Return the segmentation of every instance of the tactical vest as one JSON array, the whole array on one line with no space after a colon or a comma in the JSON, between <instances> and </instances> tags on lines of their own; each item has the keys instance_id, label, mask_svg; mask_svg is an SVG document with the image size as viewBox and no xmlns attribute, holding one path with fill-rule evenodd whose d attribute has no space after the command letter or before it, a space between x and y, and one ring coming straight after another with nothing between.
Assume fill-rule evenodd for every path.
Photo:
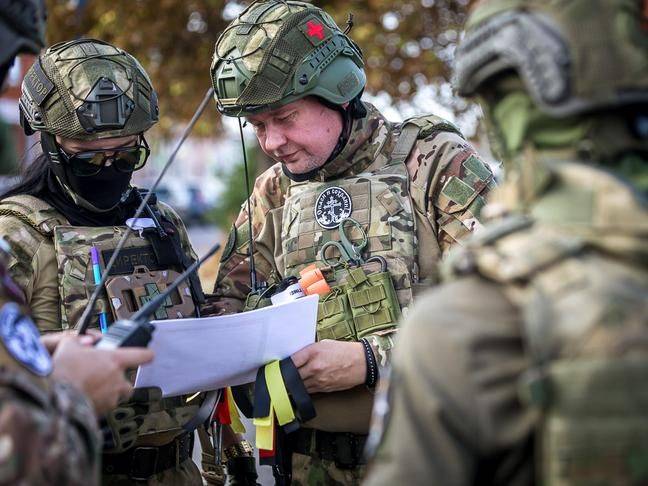
<instances>
[{"instance_id":1,"label":"tactical vest","mask_svg":"<svg viewBox=\"0 0 648 486\"><path fill-rule=\"evenodd\" d=\"M648 480L648 471L643 465L648 464L648 414L648 352L645 343L648 336L648 271L643 260L633 257L622 258L593 249L587 235L581 236L575 231L521 217L513 217L488 227L469 241L467 250L461 250L449 258L448 265L454 273L464 274L475 272L502 285L502 290L521 312L525 345L533 365L520 379L520 394L523 401L540 412L540 420L536 430L538 484L567 485L586 484L642 484ZM601 212L591 219L598 223L597 216L625 218L619 210L633 211L624 204L627 194L608 186L609 195L601 191L597 194L601 199L595 208ZM577 189L554 191L546 200L547 208L533 208L537 213L549 208L554 218L559 207L574 211L584 204ZM618 235L614 243L621 254L627 251L628 245L641 245L641 229L637 228L631 234ZM593 176L583 171L578 177L591 183Z\"/></svg>"},{"instance_id":2,"label":"tactical vest","mask_svg":"<svg viewBox=\"0 0 648 486\"><path fill-rule=\"evenodd\" d=\"M458 131L446 121L433 116L410 119L392 131L384 141L375 159L363 173L324 182L314 181L292 182L288 189L283 207L281 237L284 268L280 269L284 276L299 276L299 272L313 263L326 269L328 265L323 261L322 248L329 241L340 241L339 226L330 221L341 215L352 218L360 224L369 241L362 253L365 261L375 257L384 257L396 299L391 299L390 284L376 276L375 266L363 266L367 279L360 275L361 283L352 274L339 268L332 272L330 282L333 286L342 284L351 298L347 299L332 295L324 297L319 305L318 324L318 339L356 340L365 335L395 326L401 311L411 304L413 297L412 287L418 282L418 250L414 207L424 208L426 194L412 193L407 169L405 163L417 140L434 131ZM350 240L357 244L363 236L357 227L347 227ZM334 260L341 256L334 247L326 251L326 258ZM430 174L419 174L423 179ZM373 308L375 312L365 312Z\"/></svg>"},{"instance_id":3,"label":"tactical vest","mask_svg":"<svg viewBox=\"0 0 648 486\"><path fill-rule=\"evenodd\" d=\"M92 283L95 279L90 254L91 247L97 248L103 269L127 227L83 227L70 225L66 218L50 205L33 196L19 195L2 200L2 214L14 216L30 226L43 236L53 241L58 265L58 276L62 329L72 328L79 319L95 287ZM150 242L135 231L128 237L106 285L106 292L101 294L92 315L94 326L98 327L100 312L108 315L108 324L120 318L128 317L153 297L164 290L181 272L181 268L165 268L160 264ZM115 445L108 452L120 452L136 445L165 445L182 432L182 428L197 412L202 401L202 396L187 403L184 397L162 398L158 388L136 389L131 402L122 404L108 415L107 420L113 433ZM195 314L195 307L189 286L184 282L155 315L156 319L191 317Z\"/></svg>"},{"instance_id":4,"label":"tactical vest","mask_svg":"<svg viewBox=\"0 0 648 486\"><path fill-rule=\"evenodd\" d=\"M283 209L281 234L284 268L280 269L284 277L299 276L300 271L313 263L324 270L333 292L321 298L318 307L317 338L355 341L369 334L391 330L396 326L402 311L412 303L413 287L418 281L418 252L415 211L425 212L427 193L412 188L405 163L417 141L435 131L450 131L461 135L457 129L441 118L428 116L409 120L394 129L384 141L375 159L363 173L324 182L292 182L287 192ZM304 425L309 428L333 432L368 433L373 397L363 385L346 391L316 394L312 398L318 416ZM368 239L363 255L365 262L375 256L385 258L387 269L372 261L354 269L344 268L331 269L323 260L322 247L329 241L340 241L339 227L331 223L331 213L340 215L339 211L360 223ZM351 242L358 243L363 237L356 227L347 227ZM326 252L326 258L335 260L340 255L334 247ZM420 172L419 177L425 181L432 174ZM435 168L431 165L424 168L431 171Z\"/></svg>"}]
</instances>

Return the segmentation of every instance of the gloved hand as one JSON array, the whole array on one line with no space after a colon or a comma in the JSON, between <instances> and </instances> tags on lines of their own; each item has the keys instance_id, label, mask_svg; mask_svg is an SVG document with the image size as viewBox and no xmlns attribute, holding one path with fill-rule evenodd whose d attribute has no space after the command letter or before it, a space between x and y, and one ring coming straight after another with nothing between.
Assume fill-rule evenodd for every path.
<instances>
[{"instance_id":1,"label":"gloved hand","mask_svg":"<svg viewBox=\"0 0 648 486\"><path fill-rule=\"evenodd\" d=\"M255 481L258 477L256 469L256 462L254 457L248 456L240 456L232 458L227 461L227 472L229 480L229 484L233 486L256 486L259 484Z\"/></svg>"}]
</instances>

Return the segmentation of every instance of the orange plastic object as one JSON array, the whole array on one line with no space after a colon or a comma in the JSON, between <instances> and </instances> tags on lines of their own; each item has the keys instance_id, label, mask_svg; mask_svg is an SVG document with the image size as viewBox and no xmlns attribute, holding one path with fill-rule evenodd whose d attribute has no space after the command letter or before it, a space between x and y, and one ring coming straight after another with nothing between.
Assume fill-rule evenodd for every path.
<instances>
[{"instance_id":1,"label":"orange plastic object","mask_svg":"<svg viewBox=\"0 0 648 486\"><path fill-rule=\"evenodd\" d=\"M313 265L306 268L300 272L301 278L299 282L301 287L305 290L309 288L313 284L321 280L324 280L324 277L320 269Z\"/></svg>"},{"instance_id":2,"label":"orange plastic object","mask_svg":"<svg viewBox=\"0 0 648 486\"><path fill-rule=\"evenodd\" d=\"M313 294L324 295L330 293L331 289L325 279L321 279L308 286L304 291L306 295L315 295Z\"/></svg>"}]
</instances>

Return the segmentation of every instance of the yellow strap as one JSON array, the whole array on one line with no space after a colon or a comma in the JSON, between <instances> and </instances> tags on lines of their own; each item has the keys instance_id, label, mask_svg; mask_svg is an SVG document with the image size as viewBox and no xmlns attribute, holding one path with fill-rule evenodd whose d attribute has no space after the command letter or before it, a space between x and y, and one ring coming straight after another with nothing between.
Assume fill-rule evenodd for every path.
<instances>
[{"instance_id":1,"label":"yellow strap","mask_svg":"<svg viewBox=\"0 0 648 486\"><path fill-rule=\"evenodd\" d=\"M241 421L239 412L234 400L232 392L230 387L226 387L226 394L230 416L232 430L236 433L242 434L246 432L246 430Z\"/></svg>"},{"instance_id":2,"label":"yellow strap","mask_svg":"<svg viewBox=\"0 0 648 486\"><path fill-rule=\"evenodd\" d=\"M271 402L270 407L270 414L266 417L253 419L253 423L256 427L256 444L257 448L267 450L274 450L274 410Z\"/></svg>"},{"instance_id":3,"label":"yellow strap","mask_svg":"<svg viewBox=\"0 0 648 486\"><path fill-rule=\"evenodd\" d=\"M272 406L277 416L278 423L282 426L295 420L294 412L281 374L279 361L273 361L265 366L265 374L266 382L270 397Z\"/></svg>"}]
</instances>

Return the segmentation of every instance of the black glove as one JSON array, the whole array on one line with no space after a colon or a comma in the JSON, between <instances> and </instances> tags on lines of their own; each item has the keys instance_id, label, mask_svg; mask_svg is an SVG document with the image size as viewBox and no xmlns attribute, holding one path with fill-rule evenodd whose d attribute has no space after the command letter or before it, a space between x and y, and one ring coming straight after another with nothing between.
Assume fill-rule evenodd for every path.
<instances>
[{"instance_id":1,"label":"black glove","mask_svg":"<svg viewBox=\"0 0 648 486\"><path fill-rule=\"evenodd\" d=\"M258 476L256 469L256 462L254 457L248 456L241 456L237 457L234 457L228 460L226 465L229 481L228 485L235 486L258 486L256 480Z\"/></svg>"}]
</instances>

